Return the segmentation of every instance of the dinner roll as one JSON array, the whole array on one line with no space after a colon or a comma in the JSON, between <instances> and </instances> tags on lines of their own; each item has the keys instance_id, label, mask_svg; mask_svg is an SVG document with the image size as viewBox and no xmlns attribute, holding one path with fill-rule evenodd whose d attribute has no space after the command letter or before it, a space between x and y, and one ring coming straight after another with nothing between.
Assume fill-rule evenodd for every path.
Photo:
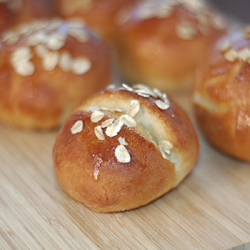
<instances>
[{"instance_id":1,"label":"dinner roll","mask_svg":"<svg viewBox=\"0 0 250 250\"><path fill-rule=\"evenodd\" d=\"M58 8L58 12L60 16L67 19L76 18L86 21L87 24L107 41L110 42L114 39L115 33L115 26L117 15L117 13L123 10L128 8L132 5L139 0L70 0L72 1L66 0L56 0Z\"/></svg>"},{"instance_id":2,"label":"dinner roll","mask_svg":"<svg viewBox=\"0 0 250 250\"><path fill-rule=\"evenodd\" d=\"M232 156L243 160L250 161L250 71L250 27L247 27L242 30L226 36L219 40L197 70L193 98L194 107L198 123L202 131L208 139L215 147Z\"/></svg>"},{"instance_id":3,"label":"dinner roll","mask_svg":"<svg viewBox=\"0 0 250 250\"><path fill-rule=\"evenodd\" d=\"M68 118L58 134L53 151L54 165L57 178L64 191L71 197L97 212L114 212L128 210L142 206L161 196L178 185L194 166L198 156L199 146L196 133L189 119L182 109L164 94L156 89L152 90L144 85L137 85L132 88L124 84L122 88L105 90L88 99L77 111Z\"/></svg>"},{"instance_id":4,"label":"dinner roll","mask_svg":"<svg viewBox=\"0 0 250 250\"><path fill-rule=\"evenodd\" d=\"M106 46L80 23L68 22L64 22L60 20L53 20L51 21L34 21L25 25L18 26L14 29L5 32L0 42L1 49L0 58L0 120L27 129L31 129L35 128L44 130L53 128L59 126L66 117L88 96L106 87L111 82L111 62L109 52Z\"/></svg>"},{"instance_id":5,"label":"dinner roll","mask_svg":"<svg viewBox=\"0 0 250 250\"><path fill-rule=\"evenodd\" d=\"M208 6L204 0L157 0L155 1L145 1L137 5L131 12L123 13L119 19L120 23L117 28L117 37L116 41L117 51L117 55L124 81L133 84L137 82L142 82L165 91L174 92L190 89L195 69L199 61L219 37L226 33L226 23L224 18Z\"/></svg>"}]
</instances>

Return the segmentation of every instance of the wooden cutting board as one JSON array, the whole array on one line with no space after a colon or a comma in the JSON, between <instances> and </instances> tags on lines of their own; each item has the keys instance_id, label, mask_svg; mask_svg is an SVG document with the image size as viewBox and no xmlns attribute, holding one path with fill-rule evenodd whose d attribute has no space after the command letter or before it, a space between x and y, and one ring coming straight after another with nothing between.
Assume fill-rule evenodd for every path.
<instances>
[{"instance_id":1,"label":"wooden cutting board","mask_svg":"<svg viewBox=\"0 0 250 250\"><path fill-rule=\"evenodd\" d=\"M58 131L50 132L26 132L0 125L0 249L141 249L227 249L250 242L250 164L238 161L222 154L210 146L199 133L201 152L195 168L179 187L152 203L144 207L123 213L99 214L92 211L68 197L60 188L54 175L52 159L52 148ZM186 111L194 122L189 95L174 97Z\"/></svg>"}]
</instances>

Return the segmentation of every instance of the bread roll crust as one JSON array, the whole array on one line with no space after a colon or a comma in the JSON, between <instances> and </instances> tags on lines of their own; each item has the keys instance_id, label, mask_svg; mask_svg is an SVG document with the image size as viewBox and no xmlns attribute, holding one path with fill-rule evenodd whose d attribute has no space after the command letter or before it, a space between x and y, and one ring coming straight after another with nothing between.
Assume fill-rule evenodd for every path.
<instances>
[{"instance_id":1,"label":"bread roll crust","mask_svg":"<svg viewBox=\"0 0 250 250\"><path fill-rule=\"evenodd\" d=\"M155 103L156 98L150 97L146 98L129 91L116 89L104 91L87 100L65 123L58 134L53 151L53 156L56 176L64 191L76 200L81 202L89 208L99 212L114 212L128 210L142 206L156 199L178 185L183 178L188 174L193 167L197 159L199 148L197 136L187 116L174 102L170 100L170 107L166 110L159 109ZM101 126L102 122L113 117L116 121L123 114L128 113L132 99L140 102L140 110L134 118L136 122L136 127L123 126L115 137L108 137L103 127L104 140L99 140L94 133L95 127ZM118 138L125 138L125 147L130 156L130 161L126 163L119 162L115 152L120 143ZM164 159L157 143L162 140L168 140L174 145L168 158ZM94 107L105 108L103 119L96 123L91 122L92 111L88 111ZM83 127L80 132L72 134L71 129L77 121L83 121ZM114 109L124 111L110 111Z\"/></svg>"},{"instance_id":2,"label":"bread roll crust","mask_svg":"<svg viewBox=\"0 0 250 250\"><path fill-rule=\"evenodd\" d=\"M168 161L167 165L153 144L132 130L125 128L118 134L126 138L126 142L130 145L129 149L131 157L131 161L125 165L117 161L115 157L114 150L120 143L112 138L108 138L104 141L100 141L96 142L96 135L90 132L94 130L95 123L90 122L90 114L79 112L72 116L60 133L55 146L54 156L55 162L55 169L58 181L66 192L72 197L78 201L82 202L88 207L99 212L105 212L126 210L141 206L155 198L155 194L161 195L163 189L169 190L173 185L175 175L174 168L174 164ZM70 129L77 120L84 120L84 133L76 135L74 139L74 143L70 143L72 136ZM96 181L94 175L95 171L100 171ZM157 172L154 166L157 165Z\"/></svg>"},{"instance_id":3,"label":"bread roll crust","mask_svg":"<svg viewBox=\"0 0 250 250\"><path fill-rule=\"evenodd\" d=\"M18 18L14 24L14 25L18 25L22 23L25 23L30 22L35 19L46 19L51 18L56 16L56 9L52 0L9 0L10 2L13 1L12 5L17 9L18 14Z\"/></svg>"},{"instance_id":4,"label":"bread roll crust","mask_svg":"<svg viewBox=\"0 0 250 250\"><path fill-rule=\"evenodd\" d=\"M27 34L21 34L16 40L17 27L9 39L2 40L1 45L2 46L0 58L0 120L22 128L29 129L35 128L45 130L59 126L72 111L86 98L92 94L102 89L109 84L112 76L111 69L111 61L108 49L102 42L81 25L55 20L44 24L47 28L52 26L52 29L47 30L42 28ZM78 38L76 30L81 34L86 34L87 41L77 41L83 37ZM44 23L36 21L24 27L29 28L33 25L38 27ZM7 31L3 37L7 37L11 31ZM42 42L38 39L46 39L46 43ZM74 26L78 28L71 34ZM86 68L86 72L81 72L82 68ZM31 43L36 45L27 45ZM57 26L54 30L53 26Z\"/></svg>"},{"instance_id":5,"label":"bread roll crust","mask_svg":"<svg viewBox=\"0 0 250 250\"><path fill-rule=\"evenodd\" d=\"M249 53L248 49L250 45L250 39L244 33L244 31L238 31L219 40L210 53L197 70L193 98L194 106L197 119L200 128L207 138L215 147L232 156L243 160L250 161L250 144L249 146L250 134L249 124L250 118L250 96L249 92L250 66L247 59Z\"/></svg>"},{"instance_id":6,"label":"bread roll crust","mask_svg":"<svg viewBox=\"0 0 250 250\"><path fill-rule=\"evenodd\" d=\"M57 0L58 11L60 16L66 19L77 18L84 20L88 25L104 39L109 42L113 41L115 35L115 25L117 17L118 12L134 4L138 0L75 0L71 1L65 0Z\"/></svg>"},{"instance_id":7,"label":"bread roll crust","mask_svg":"<svg viewBox=\"0 0 250 250\"><path fill-rule=\"evenodd\" d=\"M7 3L5 2L0 2L0 32L9 27L15 17L15 15L9 8Z\"/></svg>"},{"instance_id":8,"label":"bread roll crust","mask_svg":"<svg viewBox=\"0 0 250 250\"><path fill-rule=\"evenodd\" d=\"M0 3L0 31L2 31L9 28L20 24L23 23L31 21L35 19L43 19L50 18L56 15L56 12L55 7L52 1L53 0L5 0L1 2Z\"/></svg>"},{"instance_id":9,"label":"bread roll crust","mask_svg":"<svg viewBox=\"0 0 250 250\"><path fill-rule=\"evenodd\" d=\"M147 2L143 2L136 7L126 21L117 27L117 37L116 41L117 49L117 55L121 70L122 75L126 82L133 84L137 82L142 82L148 85L159 88L163 91L173 92L190 89L191 88L194 72L196 67L201 58L205 55L212 45L218 38L226 33L226 26L216 26L210 20L222 18L204 4L201 8L190 10L183 4L177 4L173 5L168 1L157 1L150 3L147 12L143 9ZM160 11L164 9L159 7L164 4L170 9L168 14L163 15ZM204 1L197 1L201 3Z\"/></svg>"}]
</instances>

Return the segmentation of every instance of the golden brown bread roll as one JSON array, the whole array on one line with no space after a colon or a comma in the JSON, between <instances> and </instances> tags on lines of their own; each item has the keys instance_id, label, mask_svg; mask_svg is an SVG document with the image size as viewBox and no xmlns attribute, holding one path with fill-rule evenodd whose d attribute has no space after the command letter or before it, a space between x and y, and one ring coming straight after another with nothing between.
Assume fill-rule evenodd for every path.
<instances>
[{"instance_id":1,"label":"golden brown bread roll","mask_svg":"<svg viewBox=\"0 0 250 250\"><path fill-rule=\"evenodd\" d=\"M131 88L124 84L121 89L105 90L89 99L73 114L67 120L58 134L53 151L53 155L55 171L58 181L66 193L76 200L97 212L111 212L128 210L142 206L159 197L178 185L191 170L196 162L199 150L199 146L197 136L189 119L182 109L166 96L156 89L152 90L144 85L138 85Z\"/></svg>"},{"instance_id":2,"label":"golden brown bread roll","mask_svg":"<svg viewBox=\"0 0 250 250\"><path fill-rule=\"evenodd\" d=\"M201 129L207 138L215 147L232 156L243 160L250 161L250 71L250 26L241 31L238 31L219 40L197 70L193 98L193 102L198 123Z\"/></svg>"},{"instance_id":3,"label":"golden brown bread roll","mask_svg":"<svg viewBox=\"0 0 250 250\"><path fill-rule=\"evenodd\" d=\"M19 26L14 29L6 31L0 41L1 50L0 57L0 120L4 121L17 126L28 129L36 128L44 130L53 128L59 126L68 115L86 98L90 95L101 90L109 84L111 80L111 62L109 52L106 46L80 23L68 22L64 22L60 20L56 20L46 21L34 21L28 24Z\"/></svg>"},{"instance_id":4,"label":"golden brown bread roll","mask_svg":"<svg viewBox=\"0 0 250 250\"><path fill-rule=\"evenodd\" d=\"M94 30L106 40L109 42L113 40L115 35L115 24L118 12L129 7L139 0L74 0L68 1L70 0L56 0L58 9L58 12L60 16L66 19L75 18L79 18L83 20Z\"/></svg>"},{"instance_id":5,"label":"golden brown bread roll","mask_svg":"<svg viewBox=\"0 0 250 250\"><path fill-rule=\"evenodd\" d=\"M192 83L194 71L199 61L211 46L218 38L226 33L226 24L224 18L209 7L204 0L193 0L157 0L155 1L145 1L137 5L131 12L123 13L120 23L117 28L117 35L116 39L117 55L124 81L133 84L138 82L142 82L165 91L172 92L189 89Z\"/></svg>"},{"instance_id":6,"label":"golden brown bread roll","mask_svg":"<svg viewBox=\"0 0 250 250\"><path fill-rule=\"evenodd\" d=\"M0 0L0 31L8 28L12 25L16 25L33 20L34 19L40 19L49 18L55 16L56 12L55 7L52 1L53 0Z\"/></svg>"}]
</instances>

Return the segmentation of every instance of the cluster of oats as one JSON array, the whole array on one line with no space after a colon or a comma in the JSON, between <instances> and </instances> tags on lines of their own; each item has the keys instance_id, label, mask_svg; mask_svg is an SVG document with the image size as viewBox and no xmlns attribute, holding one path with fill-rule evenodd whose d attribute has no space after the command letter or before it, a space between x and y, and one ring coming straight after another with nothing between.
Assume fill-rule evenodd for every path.
<instances>
[{"instance_id":1,"label":"cluster of oats","mask_svg":"<svg viewBox=\"0 0 250 250\"><path fill-rule=\"evenodd\" d=\"M23 5L22 0L0 0L0 3L6 3L8 9L15 13L21 12Z\"/></svg>"},{"instance_id":2,"label":"cluster of oats","mask_svg":"<svg viewBox=\"0 0 250 250\"><path fill-rule=\"evenodd\" d=\"M122 89L126 89L128 91L133 92L140 96L147 98L152 97L157 98L157 100L155 100L155 104L158 108L162 110L166 110L170 107L170 103L167 97L167 95L156 88L152 89L145 85L141 84L134 85L133 88L125 84L122 84ZM154 144L158 147L164 159L169 159L170 151L173 147L172 143L166 140L159 140L158 144L153 141L153 137L148 133L148 135L151 139Z\"/></svg>"},{"instance_id":3,"label":"cluster of oats","mask_svg":"<svg viewBox=\"0 0 250 250\"><path fill-rule=\"evenodd\" d=\"M10 62L17 74L25 76L32 75L35 70L35 64L31 61L35 54L42 60L43 68L48 71L52 71L57 65L65 72L71 72L77 75L81 75L87 72L91 67L91 62L87 57L83 56L73 58L69 51L63 49L66 42L67 36L71 36L81 43L85 43L89 40L89 36L85 28L83 23L75 22L64 22L58 19L55 19L51 21L34 21L31 23L22 25L13 30L3 32L2 41L9 45L13 45L17 43L21 37L24 38L24 42L21 46L17 46L11 54L10 58Z\"/></svg>"},{"instance_id":4,"label":"cluster of oats","mask_svg":"<svg viewBox=\"0 0 250 250\"><path fill-rule=\"evenodd\" d=\"M136 11L136 15L139 19L144 20L155 18L167 18L171 16L174 12L176 7L180 5L184 6L186 9L194 14L193 21L182 19L176 26L176 35L180 38L186 40L190 40L197 36L200 32L205 35L209 35L211 31L211 27L219 30L226 28L226 21L221 15L209 12L205 0L160 0L158 1L146 1L140 4ZM123 17L123 20L126 20L130 18ZM195 23L198 22L198 25Z\"/></svg>"},{"instance_id":5,"label":"cluster of oats","mask_svg":"<svg viewBox=\"0 0 250 250\"><path fill-rule=\"evenodd\" d=\"M170 104L166 94L161 92L161 91L156 88L152 89L145 85L141 84L137 84L133 86L133 88L123 83L121 89L124 89L130 92L133 92L140 96L148 98L149 97L160 98L156 100L155 99L155 103L158 108L164 110L168 109L170 106Z\"/></svg>"},{"instance_id":6,"label":"cluster of oats","mask_svg":"<svg viewBox=\"0 0 250 250\"><path fill-rule=\"evenodd\" d=\"M88 110L92 113L90 118L92 123L97 123L101 121L103 122L94 128L94 132L98 140L104 141L106 136L110 137L114 137L118 135L124 125L130 128L133 128L137 126L136 117L140 110L140 102L137 100L130 100L130 105L131 109L126 112L120 109L112 109L105 107L92 107ZM156 98L155 105L160 109L165 110L169 108L170 104L166 94L161 92L157 89L153 89L153 90L146 86L141 84L136 84L133 88L123 83L121 89L124 90L135 93L140 96L147 98L151 96ZM115 150L115 155L119 163L127 163L131 161L131 157L128 151L125 146L130 145L126 142L125 138L119 137L118 140L119 144ZM157 145L154 141L154 143L159 149L164 159L168 159L169 154L170 156L170 151L173 147L172 143L166 140L160 140ZM73 125L71 129L71 133L74 134L81 132L83 128L83 122L79 120ZM111 118L104 120L105 115L104 111L112 112L121 113L117 119Z\"/></svg>"},{"instance_id":7,"label":"cluster of oats","mask_svg":"<svg viewBox=\"0 0 250 250\"><path fill-rule=\"evenodd\" d=\"M139 111L140 107L140 103L136 100L132 100L130 104L131 105L131 109L130 110L127 114L122 114L123 110L117 109L110 109L105 107L92 109L91 121L95 123L99 122L100 121L104 118L105 114L104 113L105 111L114 112L121 112L121 114L117 119L111 118L104 120L101 124L101 125L95 127L94 131L96 136L99 140L105 140L105 134L109 137L115 137L120 131L125 124L128 127L136 127L137 124L134 118ZM131 158L125 146L128 145L125 140L124 138L119 137L118 141L119 141L120 145L118 146L117 147L115 151L115 155L118 161L122 163L126 163L130 162Z\"/></svg>"},{"instance_id":8,"label":"cluster of oats","mask_svg":"<svg viewBox=\"0 0 250 250\"><path fill-rule=\"evenodd\" d=\"M250 64L250 48L244 47L239 50L236 50L232 48L232 45L229 40L225 40L220 47L220 51L224 54L225 59L230 62L235 62L236 60L240 60L244 62L246 62Z\"/></svg>"}]
</instances>

